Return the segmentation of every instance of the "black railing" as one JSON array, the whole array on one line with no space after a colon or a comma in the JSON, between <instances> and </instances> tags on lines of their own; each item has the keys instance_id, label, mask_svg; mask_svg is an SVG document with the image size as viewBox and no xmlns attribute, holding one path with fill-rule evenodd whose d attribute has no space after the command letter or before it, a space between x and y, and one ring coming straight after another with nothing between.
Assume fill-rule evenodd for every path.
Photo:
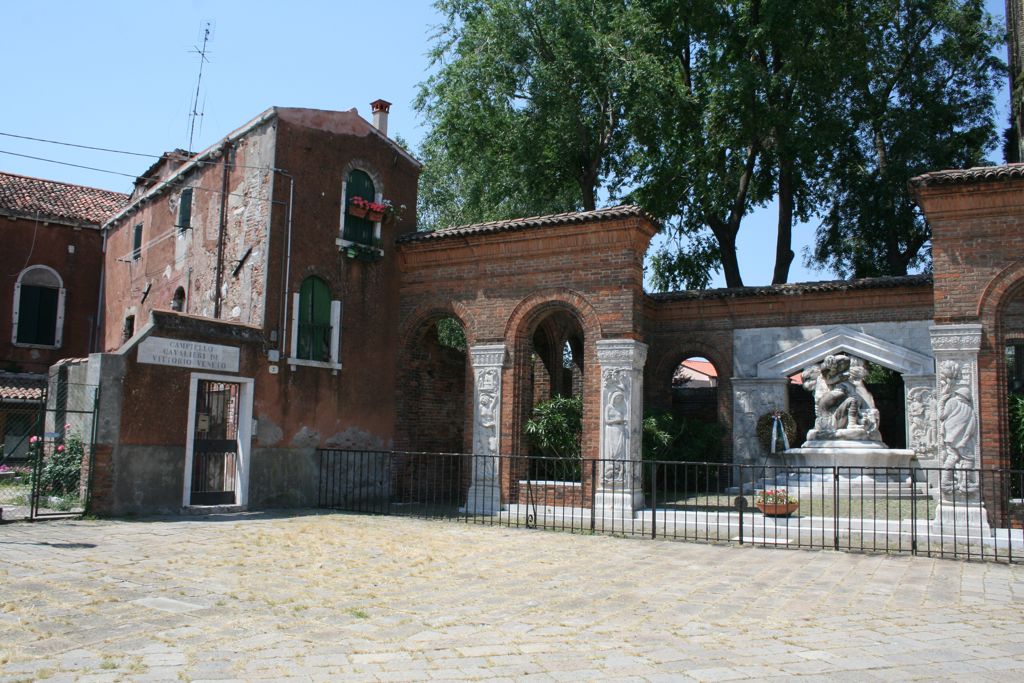
<instances>
[{"instance_id":1,"label":"black railing","mask_svg":"<svg viewBox=\"0 0 1024 683\"><path fill-rule=\"evenodd\" d=\"M913 554L1018 563L1024 556L1024 503L1010 494L1024 485L1024 470L960 470L960 476L946 481L941 469L860 467L778 467L713 463L646 462L629 465L620 461L583 460L568 480L540 479L538 473L567 470L558 463L539 463L544 458L385 451L320 450L319 507L365 513L454 518L474 523L641 536L655 538L782 547Z\"/></svg>"}]
</instances>

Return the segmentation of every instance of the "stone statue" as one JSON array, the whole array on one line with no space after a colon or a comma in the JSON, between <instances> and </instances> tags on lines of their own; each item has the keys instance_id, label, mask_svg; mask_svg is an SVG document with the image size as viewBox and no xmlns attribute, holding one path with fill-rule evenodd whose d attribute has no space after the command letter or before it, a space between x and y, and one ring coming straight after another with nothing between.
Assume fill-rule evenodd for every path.
<instances>
[{"instance_id":1,"label":"stone statue","mask_svg":"<svg viewBox=\"0 0 1024 683\"><path fill-rule=\"evenodd\" d=\"M491 367L479 372L478 377L478 407L476 417L476 423L474 451L477 455L497 456L497 418L496 411L498 403L498 383L497 371ZM493 478L496 474L496 463L494 457L487 457L474 459L478 469L477 475L482 478Z\"/></svg>"},{"instance_id":2,"label":"stone statue","mask_svg":"<svg viewBox=\"0 0 1024 683\"><path fill-rule=\"evenodd\" d=\"M827 355L821 363L803 370L803 387L814 394L815 414L815 426L807 435L807 441L848 440L862 440L881 441L879 430L879 412L870 393L864 383L868 371L863 360L843 354Z\"/></svg>"},{"instance_id":3,"label":"stone statue","mask_svg":"<svg viewBox=\"0 0 1024 683\"><path fill-rule=\"evenodd\" d=\"M627 387L620 370L606 370L604 374L606 397L603 418L603 448L602 457L605 461L603 466L602 479L605 484L623 483L626 479L629 454L628 446L629 410L626 394Z\"/></svg>"},{"instance_id":4,"label":"stone statue","mask_svg":"<svg viewBox=\"0 0 1024 683\"><path fill-rule=\"evenodd\" d=\"M967 495L976 493L979 489L975 457L976 422L970 388L963 381L962 372L959 362L948 360L941 363L939 369L939 415L942 437L943 457L940 489L945 494L961 493Z\"/></svg>"}]
</instances>

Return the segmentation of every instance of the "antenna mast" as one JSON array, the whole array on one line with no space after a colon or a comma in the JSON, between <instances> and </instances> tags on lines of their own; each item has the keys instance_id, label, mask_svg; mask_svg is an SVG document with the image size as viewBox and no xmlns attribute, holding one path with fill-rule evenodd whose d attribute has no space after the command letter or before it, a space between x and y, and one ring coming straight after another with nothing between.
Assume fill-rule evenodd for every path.
<instances>
[{"instance_id":1,"label":"antenna mast","mask_svg":"<svg viewBox=\"0 0 1024 683\"><path fill-rule=\"evenodd\" d=\"M207 54L207 43L212 40L212 24L209 20L203 23L202 38L202 47L194 46L190 52L200 55L200 61L196 88L189 116L189 137L188 150L191 155L195 130L196 119L203 117L203 112L199 108L199 99L204 63L208 63ZM203 110L205 107L205 97L204 101Z\"/></svg>"}]
</instances>

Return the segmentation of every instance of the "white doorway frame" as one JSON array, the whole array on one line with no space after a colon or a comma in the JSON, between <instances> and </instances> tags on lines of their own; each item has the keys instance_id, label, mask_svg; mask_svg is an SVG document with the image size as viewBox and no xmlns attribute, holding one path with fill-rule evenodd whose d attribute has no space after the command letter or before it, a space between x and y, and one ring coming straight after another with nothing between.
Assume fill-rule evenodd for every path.
<instances>
[{"instance_id":1,"label":"white doorway frame","mask_svg":"<svg viewBox=\"0 0 1024 683\"><path fill-rule=\"evenodd\" d=\"M190 380L187 436L182 507L204 507L190 505L194 442L196 423L196 411L198 384L200 380L209 380L221 382L240 384L240 398L237 439L238 447L238 456L236 460L236 496L235 505L246 506L248 501L248 478L253 419L254 378L202 373L191 373Z\"/></svg>"}]
</instances>

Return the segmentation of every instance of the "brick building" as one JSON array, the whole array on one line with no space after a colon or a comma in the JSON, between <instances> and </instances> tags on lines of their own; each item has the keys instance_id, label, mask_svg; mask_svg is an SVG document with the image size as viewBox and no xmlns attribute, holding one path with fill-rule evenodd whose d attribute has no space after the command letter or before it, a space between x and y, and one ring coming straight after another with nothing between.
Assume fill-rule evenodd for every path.
<instances>
[{"instance_id":1,"label":"brick building","mask_svg":"<svg viewBox=\"0 0 1024 683\"><path fill-rule=\"evenodd\" d=\"M794 376L829 353L848 352L898 373L904 393L896 401L909 418L882 427L887 442L912 449L920 465L942 464L941 394L953 384L972 399L977 430L972 462L986 468L1010 465L1006 391L1022 364L1007 365L1024 342L1020 264L1021 166L931 173L912 182L933 230L934 275L796 284L651 295L643 292L643 260L658 224L637 207L629 206L415 232L418 163L386 134L388 104L378 100L372 123L350 112L271 108L201 153L168 152L140 177L131 196L103 224L102 297L91 304L98 350L77 373L101 388L91 488L93 510L100 513L155 512L228 505L254 508L316 504L319 448L476 453L509 456L528 452L522 428L537 400L576 392L583 397L583 457L625 465L581 488L580 498L629 514L645 504L630 463L639 459L642 412L671 407L676 368L687 358L705 358L718 382L708 411L727 429L721 456L728 462L751 463L763 458L754 425L765 412L790 407ZM460 504L474 512L494 512L517 497L522 470L481 467L460 484ZM371 469L345 472L338 485L357 495L376 495L393 486L413 486L423 472ZM990 501L989 514L1000 515L1006 501Z\"/></svg>"},{"instance_id":2,"label":"brick building","mask_svg":"<svg viewBox=\"0 0 1024 683\"><path fill-rule=\"evenodd\" d=\"M130 202L107 222L102 337L105 352L90 362L90 377L102 387L92 495L96 511L167 510L202 504L267 506L309 504L316 488L314 448L326 446L387 448L393 445L395 363L391 350L397 346L400 274L394 239L415 229L416 188L420 164L386 135L388 103L377 101L373 125L354 113L272 107L199 154L167 153L138 180ZM358 215L359 204L380 204L387 216Z\"/></svg>"},{"instance_id":3,"label":"brick building","mask_svg":"<svg viewBox=\"0 0 1024 683\"><path fill-rule=\"evenodd\" d=\"M96 331L102 273L102 223L128 201L126 194L0 172L0 271L3 275L3 290L0 294L0 428L4 454L14 457L23 456L32 416L24 410L25 401L38 400L45 385L48 368L62 358L86 356L97 348Z\"/></svg>"}]
</instances>

